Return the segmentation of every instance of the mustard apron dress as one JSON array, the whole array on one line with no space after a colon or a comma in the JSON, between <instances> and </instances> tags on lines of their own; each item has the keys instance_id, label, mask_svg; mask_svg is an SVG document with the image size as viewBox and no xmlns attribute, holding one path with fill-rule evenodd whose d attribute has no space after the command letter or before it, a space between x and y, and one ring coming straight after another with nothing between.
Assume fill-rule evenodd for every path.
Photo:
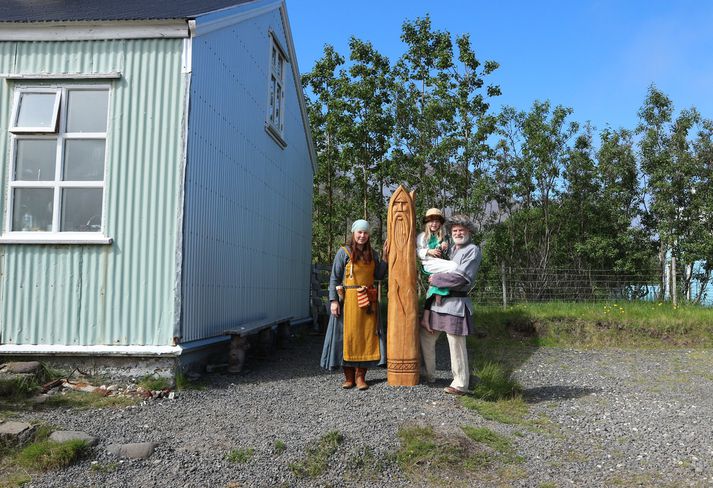
<instances>
[{"instance_id":1,"label":"mustard apron dress","mask_svg":"<svg viewBox=\"0 0 713 488\"><path fill-rule=\"evenodd\" d=\"M374 281L374 275L375 263L373 259L370 263L354 262L349 254L349 261L346 266L343 282L345 290L343 308L343 353L344 361L353 362L376 361L380 360L379 340L377 332L377 316L376 303L369 308L359 307L357 295L359 286L373 287Z\"/></svg>"},{"instance_id":2,"label":"mustard apron dress","mask_svg":"<svg viewBox=\"0 0 713 488\"><path fill-rule=\"evenodd\" d=\"M349 248L342 247L335 258L330 282L344 286L344 299L340 304L342 313L337 317L330 315L320 362L321 367L330 370L340 369L344 366L371 368L386 365L386 353L385 332L381 329L376 302L371 304L371 313L358 306L358 286L373 286L374 282L375 272L380 262L375 252L371 263L353 263ZM382 274L386 271L384 266L377 274Z\"/></svg>"}]
</instances>

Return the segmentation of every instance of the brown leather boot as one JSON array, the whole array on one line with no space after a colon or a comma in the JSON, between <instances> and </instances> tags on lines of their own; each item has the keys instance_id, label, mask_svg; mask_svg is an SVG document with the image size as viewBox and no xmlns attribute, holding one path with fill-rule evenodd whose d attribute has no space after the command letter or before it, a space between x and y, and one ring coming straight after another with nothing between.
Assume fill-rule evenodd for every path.
<instances>
[{"instance_id":1,"label":"brown leather boot","mask_svg":"<svg viewBox=\"0 0 713 488\"><path fill-rule=\"evenodd\" d=\"M345 380L343 384L342 383L342 388L347 389L352 389L355 385L355 367L343 367L344 374L345 376Z\"/></svg>"},{"instance_id":2,"label":"brown leather boot","mask_svg":"<svg viewBox=\"0 0 713 488\"><path fill-rule=\"evenodd\" d=\"M358 390L364 390L368 389L368 385L365 380L365 376L367 371L367 368L356 368L356 385Z\"/></svg>"}]
</instances>

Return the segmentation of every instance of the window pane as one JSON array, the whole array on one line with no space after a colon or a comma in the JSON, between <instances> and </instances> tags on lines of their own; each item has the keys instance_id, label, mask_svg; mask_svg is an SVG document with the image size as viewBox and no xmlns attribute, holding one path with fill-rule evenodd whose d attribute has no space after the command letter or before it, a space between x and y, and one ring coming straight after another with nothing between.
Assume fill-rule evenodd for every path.
<instances>
[{"instance_id":1,"label":"window pane","mask_svg":"<svg viewBox=\"0 0 713 488\"><path fill-rule=\"evenodd\" d=\"M275 121L279 126L281 122L282 112L281 114L282 96L282 87L278 84L276 88L275 114Z\"/></svg>"},{"instance_id":2,"label":"window pane","mask_svg":"<svg viewBox=\"0 0 713 488\"><path fill-rule=\"evenodd\" d=\"M61 231L80 232L100 232L101 228L102 194L102 189L83 189L64 189L62 195L62 204Z\"/></svg>"},{"instance_id":3,"label":"window pane","mask_svg":"<svg viewBox=\"0 0 713 488\"><path fill-rule=\"evenodd\" d=\"M14 190L12 229L14 231L51 231L53 198L53 189L36 189L18 188Z\"/></svg>"},{"instance_id":4,"label":"window pane","mask_svg":"<svg viewBox=\"0 0 713 488\"><path fill-rule=\"evenodd\" d=\"M105 140L81 140L67 139L65 143L64 175L63 180L68 181L102 181L104 177Z\"/></svg>"},{"instance_id":5,"label":"window pane","mask_svg":"<svg viewBox=\"0 0 713 488\"><path fill-rule=\"evenodd\" d=\"M106 132L108 103L108 90L72 90L68 94L67 132Z\"/></svg>"},{"instance_id":6,"label":"window pane","mask_svg":"<svg viewBox=\"0 0 713 488\"><path fill-rule=\"evenodd\" d=\"M19 139L16 143L16 162L14 179L22 181L47 181L54 180L55 176L56 152L57 140Z\"/></svg>"},{"instance_id":7,"label":"window pane","mask_svg":"<svg viewBox=\"0 0 713 488\"><path fill-rule=\"evenodd\" d=\"M55 113L54 109L56 97L56 93L21 93L20 98L18 114L16 124L17 127L42 127L54 130L56 126Z\"/></svg>"},{"instance_id":8,"label":"window pane","mask_svg":"<svg viewBox=\"0 0 713 488\"><path fill-rule=\"evenodd\" d=\"M276 86L276 81L274 76L272 75L270 85L270 95L269 99L270 101L270 105L269 118L270 122L274 122L274 108L275 104Z\"/></svg>"}]
</instances>

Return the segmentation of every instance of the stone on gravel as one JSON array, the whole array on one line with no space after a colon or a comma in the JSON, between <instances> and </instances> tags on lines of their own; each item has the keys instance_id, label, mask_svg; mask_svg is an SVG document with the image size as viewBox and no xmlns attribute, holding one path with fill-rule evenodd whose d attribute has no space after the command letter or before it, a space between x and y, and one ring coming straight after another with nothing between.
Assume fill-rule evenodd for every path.
<instances>
[{"instance_id":1,"label":"stone on gravel","mask_svg":"<svg viewBox=\"0 0 713 488\"><path fill-rule=\"evenodd\" d=\"M107 449L109 453L118 457L136 459L148 459L153 453L158 444L151 442L144 442L142 443L118 444L113 444L108 446Z\"/></svg>"},{"instance_id":2,"label":"stone on gravel","mask_svg":"<svg viewBox=\"0 0 713 488\"><path fill-rule=\"evenodd\" d=\"M37 361L29 361L25 362L12 362L6 363L0 367L0 371L7 373L22 374L33 374L37 372L41 367L41 363Z\"/></svg>"},{"instance_id":3,"label":"stone on gravel","mask_svg":"<svg viewBox=\"0 0 713 488\"><path fill-rule=\"evenodd\" d=\"M97 443L97 438L90 435L84 432L78 431L55 431L50 435L49 439L55 442L67 442L75 440L81 440L85 441L88 445L92 446Z\"/></svg>"},{"instance_id":4,"label":"stone on gravel","mask_svg":"<svg viewBox=\"0 0 713 488\"><path fill-rule=\"evenodd\" d=\"M34 430L31 424L23 422L9 421L0 424L0 445L13 446L23 444L30 436Z\"/></svg>"},{"instance_id":5,"label":"stone on gravel","mask_svg":"<svg viewBox=\"0 0 713 488\"><path fill-rule=\"evenodd\" d=\"M45 394L39 394L39 395L32 397L30 400L32 403L37 405L44 404L50 396L51 395Z\"/></svg>"},{"instance_id":6,"label":"stone on gravel","mask_svg":"<svg viewBox=\"0 0 713 488\"><path fill-rule=\"evenodd\" d=\"M84 382L76 383L71 383L65 380L62 385L65 388L88 393L92 393L98 390L99 388Z\"/></svg>"}]
</instances>

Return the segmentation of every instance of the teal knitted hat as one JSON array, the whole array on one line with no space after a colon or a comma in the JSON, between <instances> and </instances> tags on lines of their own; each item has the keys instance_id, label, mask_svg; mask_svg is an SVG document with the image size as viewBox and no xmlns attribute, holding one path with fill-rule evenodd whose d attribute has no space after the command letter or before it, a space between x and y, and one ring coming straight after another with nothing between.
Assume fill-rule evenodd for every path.
<instances>
[{"instance_id":1,"label":"teal knitted hat","mask_svg":"<svg viewBox=\"0 0 713 488\"><path fill-rule=\"evenodd\" d=\"M366 220L360 219L355 221L354 221L352 225L351 230L352 233L358 231L369 231L369 224Z\"/></svg>"}]
</instances>

